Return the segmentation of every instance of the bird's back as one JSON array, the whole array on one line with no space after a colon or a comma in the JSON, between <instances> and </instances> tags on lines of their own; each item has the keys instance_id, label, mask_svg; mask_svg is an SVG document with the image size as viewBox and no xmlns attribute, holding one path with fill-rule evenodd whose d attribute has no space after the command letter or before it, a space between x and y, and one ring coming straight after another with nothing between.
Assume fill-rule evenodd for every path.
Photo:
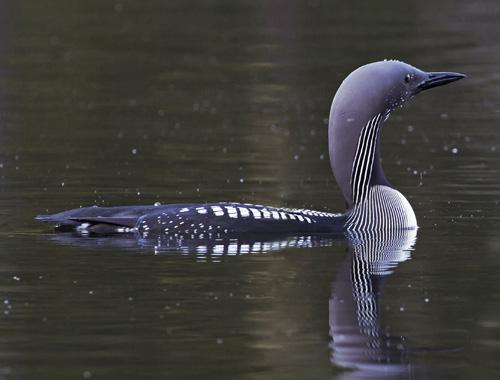
<instances>
[{"instance_id":1,"label":"bird's back","mask_svg":"<svg viewBox=\"0 0 500 380\"><path fill-rule=\"evenodd\" d=\"M228 234L253 233L343 233L346 216L339 214L303 209L294 209L270 207L259 205L236 203L207 203L205 204L179 204L148 206L98 207L90 207L75 209L51 215L40 215L36 219L55 224L57 229L68 231L74 230L84 233L104 233L137 232L142 235L161 234L189 237L220 237Z\"/></svg>"}]
</instances>

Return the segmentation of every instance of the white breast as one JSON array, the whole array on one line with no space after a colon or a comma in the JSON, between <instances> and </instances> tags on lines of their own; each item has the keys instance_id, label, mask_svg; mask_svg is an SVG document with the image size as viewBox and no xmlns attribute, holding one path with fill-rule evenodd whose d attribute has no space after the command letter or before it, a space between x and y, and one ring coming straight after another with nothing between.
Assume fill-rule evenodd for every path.
<instances>
[{"instance_id":1,"label":"white breast","mask_svg":"<svg viewBox=\"0 0 500 380\"><path fill-rule=\"evenodd\" d=\"M413 229L417 228L417 223L415 214L410 204L404 196L396 190L386 186L380 185L370 187L369 192L365 199L351 209L346 224L347 231L366 231L383 230L406 229Z\"/></svg>"}]
</instances>

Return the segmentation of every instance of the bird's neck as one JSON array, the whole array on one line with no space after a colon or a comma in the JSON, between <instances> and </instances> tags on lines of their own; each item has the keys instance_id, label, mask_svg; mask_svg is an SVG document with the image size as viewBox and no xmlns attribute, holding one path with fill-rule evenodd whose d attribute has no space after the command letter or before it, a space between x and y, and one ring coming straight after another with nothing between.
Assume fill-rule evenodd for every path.
<instances>
[{"instance_id":1,"label":"bird's neck","mask_svg":"<svg viewBox=\"0 0 500 380\"><path fill-rule=\"evenodd\" d=\"M380 133L383 123L387 117L387 113L381 112L359 120L348 118L341 113L332 112L330 116L329 135L329 150L332 170L349 209L361 203L367 196L371 187L377 185L390 186L382 169L380 158Z\"/></svg>"},{"instance_id":2,"label":"bird's neck","mask_svg":"<svg viewBox=\"0 0 500 380\"><path fill-rule=\"evenodd\" d=\"M380 150L381 131L379 131L377 138L375 155L374 160L372 164L371 186L380 185L386 186L388 187L392 187L389 182L385 176L384 169L383 171Z\"/></svg>"}]
</instances>

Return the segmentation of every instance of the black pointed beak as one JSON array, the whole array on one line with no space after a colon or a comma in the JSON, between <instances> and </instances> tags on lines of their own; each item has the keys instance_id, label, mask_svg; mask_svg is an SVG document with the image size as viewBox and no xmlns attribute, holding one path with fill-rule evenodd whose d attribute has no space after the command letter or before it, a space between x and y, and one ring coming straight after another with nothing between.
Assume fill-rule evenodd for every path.
<instances>
[{"instance_id":1,"label":"black pointed beak","mask_svg":"<svg viewBox=\"0 0 500 380\"><path fill-rule=\"evenodd\" d=\"M428 78L423 81L416 86L420 91L447 84L466 77L466 75L460 73L452 72L427 72Z\"/></svg>"}]
</instances>

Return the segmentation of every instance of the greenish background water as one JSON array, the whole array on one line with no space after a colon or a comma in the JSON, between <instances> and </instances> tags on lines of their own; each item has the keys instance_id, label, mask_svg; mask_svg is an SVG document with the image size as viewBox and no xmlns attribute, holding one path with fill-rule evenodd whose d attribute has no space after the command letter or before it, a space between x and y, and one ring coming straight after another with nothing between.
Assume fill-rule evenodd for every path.
<instances>
[{"instance_id":1,"label":"greenish background water","mask_svg":"<svg viewBox=\"0 0 500 380\"><path fill-rule=\"evenodd\" d=\"M0 379L135 378L238 378L245 379L336 378L346 374L330 362L328 303L338 268L346 257L346 242L338 242L327 248L287 249L262 255L237 256L201 263L191 254L155 255L151 247L128 249L57 244L49 228L34 221L33 215L86 205L222 201L236 201L343 211L343 202L329 169L326 124L331 100L342 79L358 65L386 58L398 58L423 69L457 71L468 74L467 80L425 93L391 116L383 131L382 152L387 177L408 197L416 212L420 227L414 253L383 284L384 323L418 348L410 357L421 378L498 378L500 371L499 207L500 85L500 5L495 1L334 2L320 1L93 1L0 1L0 301Z\"/></svg>"}]
</instances>

